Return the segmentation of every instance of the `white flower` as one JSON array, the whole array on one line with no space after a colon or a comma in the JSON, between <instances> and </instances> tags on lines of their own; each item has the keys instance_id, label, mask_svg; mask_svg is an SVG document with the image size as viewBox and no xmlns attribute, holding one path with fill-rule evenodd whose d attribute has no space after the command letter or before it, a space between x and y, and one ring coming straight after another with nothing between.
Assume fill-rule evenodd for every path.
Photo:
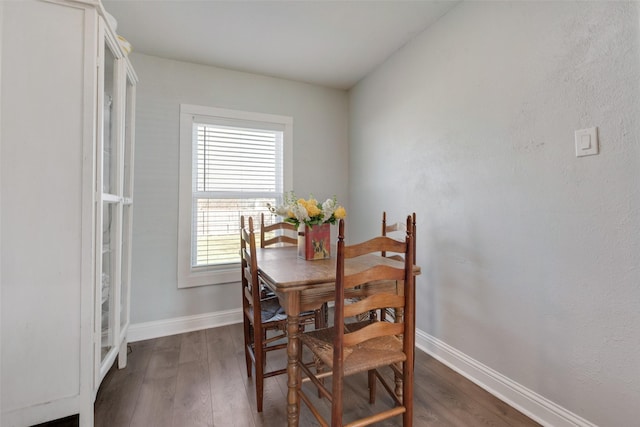
<instances>
[{"instance_id":1,"label":"white flower","mask_svg":"<svg viewBox=\"0 0 640 427\"><path fill-rule=\"evenodd\" d=\"M305 207L297 203L292 206L291 207L291 211L300 223L311 220L310 219L310 218L307 211Z\"/></svg>"},{"instance_id":2,"label":"white flower","mask_svg":"<svg viewBox=\"0 0 640 427\"><path fill-rule=\"evenodd\" d=\"M269 203L267 203L267 208L268 206L269 211L280 216L287 217L288 215L289 209L286 205L274 207Z\"/></svg>"},{"instance_id":3,"label":"white flower","mask_svg":"<svg viewBox=\"0 0 640 427\"><path fill-rule=\"evenodd\" d=\"M287 216L289 211L287 207L285 206L280 206L276 208L274 212L278 215L286 217Z\"/></svg>"},{"instance_id":4,"label":"white flower","mask_svg":"<svg viewBox=\"0 0 640 427\"><path fill-rule=\"evenodd\" d=\"M322 205L322 209L323 217L322 222L326 221L331 217L334 212L336 208L336 201L333 199L327 199Z\"/></svg>"}]
</instances>

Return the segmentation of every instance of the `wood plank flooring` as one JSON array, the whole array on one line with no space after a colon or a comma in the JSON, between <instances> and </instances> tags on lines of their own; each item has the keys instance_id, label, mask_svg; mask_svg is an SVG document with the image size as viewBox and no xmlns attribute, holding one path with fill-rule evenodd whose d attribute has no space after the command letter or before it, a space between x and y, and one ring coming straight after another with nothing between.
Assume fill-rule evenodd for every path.
<instances>
[{"instance_id":1,"label":"wood plank flooring","mask_svg":"<svg viewBox=\"0 0 640 427\"><path fill-rule=\"evenodd\" d=\"M257 414L253 379L247 378L243 350L242 324L216 328L132 343L127 368L120 370L112 368L102 383L95 404L95 427L164 427L236 426L241 427L280 427L286 425L286 375L265 379L264 411ZM539 425L421 351L416 351L414 426L494 426L498 427ZM372 408L367 402L366 375L345 379L345 418L369 413ZM303 403L301 412L300 427L319 425ZM284 366L287 357L283 352L270 353L269 364ZM374 408L387 406L390 400L380 385L378 398ZM401 426L401 416L378 424L380 426ZM325 415L329 415L328 404Z\"/></svg>"}]
</instances>

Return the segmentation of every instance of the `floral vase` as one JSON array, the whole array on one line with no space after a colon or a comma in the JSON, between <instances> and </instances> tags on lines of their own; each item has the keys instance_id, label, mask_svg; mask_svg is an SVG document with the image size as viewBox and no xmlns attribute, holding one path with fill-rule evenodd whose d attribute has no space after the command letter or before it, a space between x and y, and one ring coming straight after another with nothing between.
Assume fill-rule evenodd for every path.
<instances>
[{"instance_id":1,"label":"floral vase","mask_svg":"<svg viewBox=\"0 0 640 427\"><path fill-rule=\"evenodd\" d=\"M300 224L298 228L298 240L297 244L298 248L298 257L307 260L314 260L330 258L330 223L324 223L324 224L309 226L305 224Z\"/></svg>"}]
</instances>

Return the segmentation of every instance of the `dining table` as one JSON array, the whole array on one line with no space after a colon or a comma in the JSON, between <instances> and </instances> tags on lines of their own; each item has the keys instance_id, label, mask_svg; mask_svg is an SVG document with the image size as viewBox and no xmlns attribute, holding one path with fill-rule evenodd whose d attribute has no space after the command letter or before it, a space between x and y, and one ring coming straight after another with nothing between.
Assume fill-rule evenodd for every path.
<instances>
[{"instance_id":1,"label":"dining table","mask_svg":"<svg viewBox=\"0 0 640 427\"><path fill-rule=\"evenodd\" d=\"M299 259L297 248L293 246L272 248L257 248L256 253L259 279L278 296L280 303L287 313L287 411L288 427L295 427L299 426L300 403L297 391L301 380L301 372L298 366L300 350L299 335L299 316L301 312L318 309L325 303L335 300L336 257L312 260ZM352 274L366 269L378 264L384 264L396 267L403 265L402 261L384 257L380 254L368 254L345 260L345 274ZM368 293L388 291L388 282L377 287L375 283L367 289ZM350 296L357 297L359 290L352 290ZM420 268L414 265L414 274L420 274Z\"/></svg>"}]
</instances>

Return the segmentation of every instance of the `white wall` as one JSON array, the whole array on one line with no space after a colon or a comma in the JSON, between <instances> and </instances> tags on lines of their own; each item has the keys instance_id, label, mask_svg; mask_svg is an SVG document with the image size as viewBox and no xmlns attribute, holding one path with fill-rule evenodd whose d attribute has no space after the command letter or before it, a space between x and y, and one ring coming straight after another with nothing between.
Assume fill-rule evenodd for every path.
<instances>
[{"instance_id":1,"label":"white wall","mask_svg":"<svg viewBox=\"0 0 640 427\"><path fill-rule=\"evenodd\" d=\"M321 199L336 194L341 202L348 204L347 170L348 104L346 92L302 83L170 60L134 53L131 60L140 80L137 90L132 271L132 298L131 319L134 324L241 308L241 302L238 284L215 285L178 290L176 277L179 163L179 105L183 103L289 116L293 117L294 149L294 189L300 197L311 193Z\"/></svg>"},{"instance_id":2,"label":"white wall","mask_svg":"<svg viewBox=\"0 0 640 427\"><path fill-rule=\"evenodd\" d=\"M640 266L640 163L639 146L640 52L638 4L633 2L466 2L460 4L356 86L350 96L350 215L364 220L350 224L350 238L362 239L379 230L378 212L388 210L395 219L415 210L418 216L417 261L424 271L418 280L418 328L516 382L600 426L636 426L640 415ZM575 158L573 130L598 126L602 153L596 156Z\"/></svg>"}]
</instances>

